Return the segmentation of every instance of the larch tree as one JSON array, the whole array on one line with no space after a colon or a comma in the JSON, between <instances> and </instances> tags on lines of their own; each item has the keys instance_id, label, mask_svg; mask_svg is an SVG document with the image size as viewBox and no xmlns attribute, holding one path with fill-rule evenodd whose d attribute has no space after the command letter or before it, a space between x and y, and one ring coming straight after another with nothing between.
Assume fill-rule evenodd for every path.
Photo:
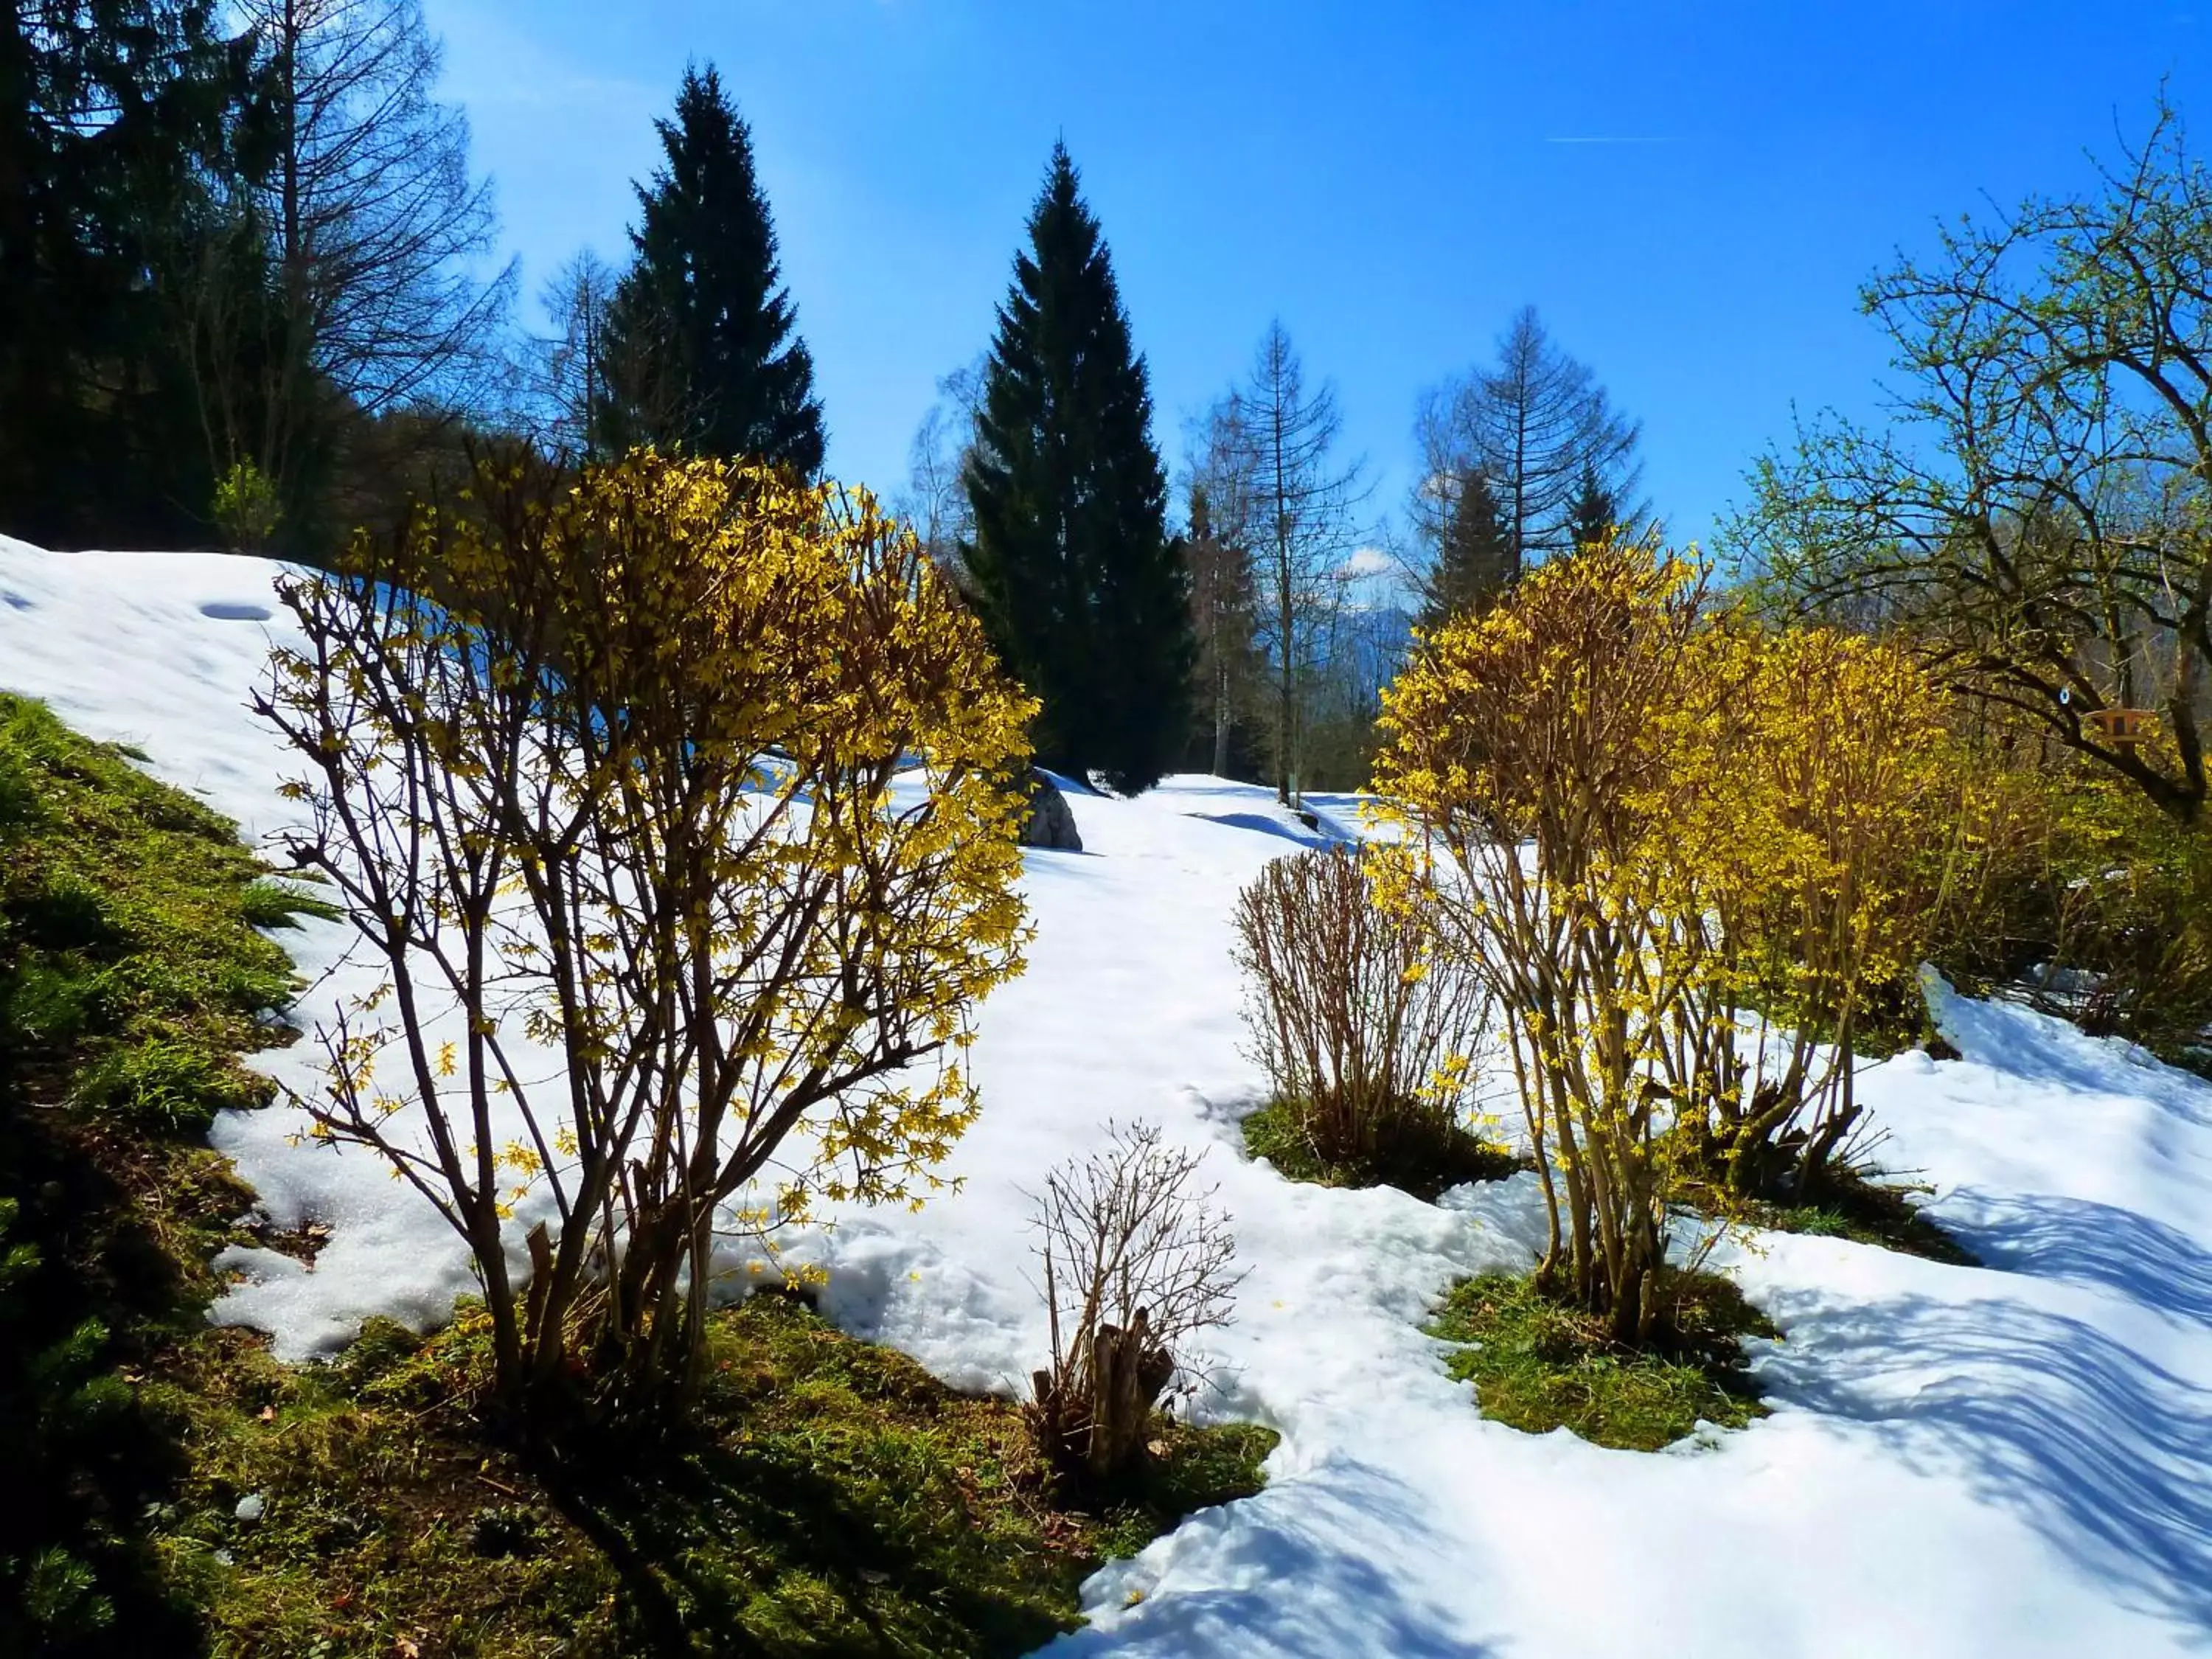
<instances>
[{"instance_id":1,"label":"larch tree","mask_svg":"<svg viewBox=\"0 0 2212 1659\"><path fill-rule=\"evenodd\" d=\"M605 402L609 311L618 277L605 260L587 248L573 256L556 272L543 291L542 304L556 331L538 341L532 399L544 440L556 453L583 460L604 459L597 441L593 412Z\"/></svg>"},{"instance_id":2,"label":"larch tree","mask_svg":"<svg viewBox=\"0 0 2212 1659\"><path fill-rule=\"evenodd\" d=\"M1304 696L1320 635L1326 631L1341 589L1340 572L1354 537L1352 516L1359 495L1360 465L1336 459L1342 422L1333 383L1308 388L1302 362L1279 320L1269 324L1244 384L1218 405L1212 418L1249 507L1260 599L1257 630L1274 683L1274 765L1279 798L1288 803L1299 786L1304 748Z\"/></svg>"},{"instance_id":3,"label":"larch tree","mask_svg":"<svg viewBox=\"0 0 2212 1659\"><path fill-rule=\"evenodd\" d=\"M207 439L219 468L246 462L266 477L292 514L312 514L349 416L466 409L486 383L514 294L514 265L485 273L497 227L489 180L471 177L465 115L433 96L441 58L416 0L246 0L237 15L254 39L260 109L242 140L262 153L254 174L229 180L225 238L177 297L192 346ZM426 442L436 439L435 423L416 422Z\"/></svg>"},{"instance_id":4,"label":"larch tree","mask_svg":"<svg viewBox=\"0 0 2212 1659\"><path fill-rule=\"evenodd\" d=\"M711 64L702 71L686 70L672 118L657 122L665 161L649 185L638 187L641 221L632 234L635 257L613 296L607 325L607 392L599 418L599 441L613 451L643 443L719 458L757 459L811 478L822 469L825 444L823 410L814 389L811 354L797 331L795 307L781 283L776 236L757 171L750 130Z\"/></svg>"},{"instance_id":5,"label":"larch tree","mask_svg":"<svg viewBox=\"0 0 2212 1659\"><path fill-rule=\"evenodd\" d=\"M1476 469L1488 477L1498 503L1511 554L1510 580L1544 556L1573 550L1577 532L1576 507L1588 474L1624 517L1637 517L1642 509L1632 505L1642 472L1636 452L1641 425L1617 412L1590 369L1553 343L1533 307L1525 307L1499 339L1497 362L1448 381L1425 396L1417 422L1428 478L1458 478ZM1431 492L1415 496L1415 514L1435 536L1451 503Z\"/></svg>"},{"instance_id":6,"label":"larch tree","mask_svg":"<svg viewBox=\"0 0 2212 1659\"><path fill-rule=\"evenodd\" d=\"M1099 222L1080 196L1077 172L1064 146L1055 147L991 349L966 483L975 528L963 552L978 608L1003 660L1042 702L1035 735L1039 762L1079 777L1097 771L1117 791L1148 788L1176 762L1187 738L1194 648L1182 547L1165 532L1166 477L1150 432L1152 411L1146 364L1135 351Z\"/></svg>"}]
</instances>

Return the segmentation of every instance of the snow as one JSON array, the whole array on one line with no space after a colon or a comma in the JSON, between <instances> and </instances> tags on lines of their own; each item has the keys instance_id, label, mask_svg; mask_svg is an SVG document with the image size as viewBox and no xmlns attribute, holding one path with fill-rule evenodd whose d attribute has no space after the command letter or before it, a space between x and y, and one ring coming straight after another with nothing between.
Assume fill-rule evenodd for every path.
<instances>
[{"instance_id":1,"label":"snow","mask_svg":"<svg viewBox=\"0 0 2212 1659\"><path fill-rule=\"evenodd\" d=\"M976 1061L986 1109L951 1165L965 1187L919 1212L854 1211L790 1239L786 1253L826 1267L825 1310L854 1332L897 1344L959 1386L1016 1388L1043 1352L1042 1312L1029 1281L1028 1192L1109 1119L1152 1119L1176 1143L1205 1148L1248 1267L1232 1327L1213 1336L1205 1414L1261 1419L1284 1432L1261 1496L1200 1515L1086 1587L1091 1626L1053 1644L1054 1656L2145 1656L2202 1651L2212 1628L2212 1086L2024 1011L1936 994L1959 1061L1907 1054L1866 1072L1861 1091L1889 1137L1884 1158L1936 1188L1932 1210L1990 1265L1953 1268L1834 1239L1765 1236L1718 1256L1785 1333L1756 1354L1774 1414L1651 1455L1601 1450L1562 1432L1532 1437L1481 1419L1419 1324L1455 1276L1528 1261L1538 1221L1530 1179L1448 1194L1443 1202L1293 1186L1239 1153L1236 1117L1256 1098L1226 946L1236 890L1272 856L1358 830L1357 798L1319 799L1316 833L1253 787L1182 777L1133 802L1072 793L1085 852L1030 854L1024 884L1038 926L1029 974L985 1006ZM80 730L143 747L151 767L264 836L287 823L280 750L241 708L280 622L264 562L207 555L49 554L0 538L0 685L44 697ZM441 1223L365 1154L295 1144L298 1115L281 1108L225 1118L215 1133L280 1225L315 1219L331 1230L315 1267L250 1251L220 1316L269 1328L286 1355L331 1352L370 1311L433 1322L470 1283L465 1254ZM315 981L292 1017L310 1026L349 992L342 926L314 923L283 937ZM307 1043L260 1057L271 1075L305 1086L315 1063Z\"/></svg>"}]
</instances>

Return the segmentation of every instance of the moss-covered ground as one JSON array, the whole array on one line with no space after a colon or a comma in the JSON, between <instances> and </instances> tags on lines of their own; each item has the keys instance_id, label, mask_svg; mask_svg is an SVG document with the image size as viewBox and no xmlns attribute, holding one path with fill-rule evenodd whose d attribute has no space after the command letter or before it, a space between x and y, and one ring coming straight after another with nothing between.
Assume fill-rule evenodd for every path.
<instances>
[{"instance_id":1,"label":"moss-covered ground","mask_svg":"<svg viewBox=\"0 0 2212 1659\"><path fill-rule=\"evenodd\" d=\"M1745 1364L1741 1337L1778 1334L1726 1278L1700 1273L1672 1274L1662 1297L1662 1328L1650 1347L1626 1348L1609 1339L1601 1321L1541 1292L1528 1275L1488 1274L1462 1281L1452 1289L1428 1328L1431 1334L1458 1345L1447 1360L1452 1376L1474 1383L1482 1414L1532 1434L1565 1427L1600 1446L1654 1451L1688 1436L1700 1421L1740 1429L1765 1412Z\"/></svg>"},{"instance_id":2,"label":"moss-covered ground","mask_svg":"<svg viewBox=\"0 0 2212 1659\"><path fill-rule=\"evenodd\" d=\"M1014 1656L1075 1625L1079 1584L1107 1557L1133 1552L1190 1510L1255 1492L1273 1434L1251 1426L1200 1431L1162 1420L1156 1461L1141 1482L1099 1501L1072 1498L1038 1456L1013 1402L954 1394L902 1354L842 1335L795 1298L764 1293L711 1321L712 1362L696 1432L551 1469L483 1436L475 1407L489 1363L483 1320L469 1313L428 1341L376 1324L339 1364L317 1369L276 1365L252 1338L232 1333L196 1347L176 1403L190 1425L191 1471L158 1536L171 1572L207 1614L217 1654L531 1655Z\"/></svg>"},{"instance_id":3,"label":"moss-covered ground","mask_svg":"<svg viewBox=\"0 0 2212 1659\"><path fill-rule=\"evenodd\" d=\"M1452 1187L1472 1182L1502 1179L1527 1166L1501 1147L1457 1125L1435 1126L1412 1118L1409 1127L1374 1152L1351 1158L1330 1158L1317 1147L1296 1102L1273 1101L1245 1116L1242 1127L1246 1150L1254 1158L1265 1158L1289 1180L1344 1188L1391 1187L1430 1202Z\"/></svg>"},{"instance_id":4,"label":"moss-covered ground","mask_svg":"<svg viewBox=\"0 0 2212 1659\"><path fill-rule=\"evenodd\" d=\"M1972 1253L1924 1214L1913 1201L1913 1194L1928 1191L1844 1170L1829 1175L1818 1195L1803 1203L1789 1205L1739 1199L1729 1200L1728 1212L1741 1223L1778 1231L1850 1239L1951 1265L1979 1265Z\"/></svg>"}]
</instances>

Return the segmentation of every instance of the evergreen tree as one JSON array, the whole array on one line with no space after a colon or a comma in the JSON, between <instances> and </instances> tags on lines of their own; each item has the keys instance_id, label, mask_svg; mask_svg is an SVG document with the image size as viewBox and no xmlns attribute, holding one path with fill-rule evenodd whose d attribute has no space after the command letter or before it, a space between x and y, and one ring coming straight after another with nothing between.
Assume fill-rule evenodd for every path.
<instances>
[{"instance_id":1,"label":"evergreen tree","mask_svg":"<svg viewBox=\"0 0 2212 1659\"><path fill-rule=\"evenodd\" d=\"M246 50L220 37L214 0L85 0L68 6L14 5L0 21L0 528L50 544L185 539L196 531L212 491L186 354L174 328L167 298L206 215L210 181L232 165L225 140L248 87Z\"/></svg>"},{"instance_id":2,"label":"evergreen tree","mask_svg":"<svg viewBox=\"0 0 2212 1659\"><path fill-rule=\"evenodd\" d=\"M613 449L648 442L711 456L763 459L811 477L822 467L824 443L822 408L814 395L811 353L795 332L795 309L781 283L775 236L755 167L750 131L710 64L703 72L686 70L673 119L657 122L665 161L649 187L639 187L642 223L632 234L635 258L608 307L600 441Z\"/></svg>"},{"instance_id":3,"label":"evergreen tree","mask_svg":"<svg viewBox=\"0 0 2212 1659\"><path fill-rule=\"evenodd\" d=\"M1573 547L1578 549L1604 541L1610 532L1619 526L1619 510L1615 493L1605 486L1594 466L1585 464L1578 478L1576 493L1569 509L1568 520Z\"/></svg>"},{"instance_id":4,"label":"evergreen tree","mask_svg":"<svg viewBox=\"0 0 2212 1659\"><path fill-rule=\"evenodd\" d=\"M1080 198L1076 172L1064 146L1056 146L997 326L966 483L975 516L974 540L963 548L982 616L1004 661L1043 702L1034 732L1039 763L1080 776L1098 771L1115 788L1133 793L1155 783L1181 753L1188 731L1194 647L1182 547L1165 534L1165 474L1150 435L1152 409L1146 362L1136 355L1098 222Z\"/></svg>"},{"instance_id":5,"label":"evergreen tree","mask_svg":"<svg viewBox=\"0 0 2212 1659\"><path fill-rule=\"evenodd\" d=\"M1504 593L1517 575L1512 538L1492 487L1480 469L1470 469L1462 477L1438 537L1436 560L1422 586L1422 605L1415 624L1425 632L1432 632L1458 614L1483 608Z\"/></svg>"}]
</instances>

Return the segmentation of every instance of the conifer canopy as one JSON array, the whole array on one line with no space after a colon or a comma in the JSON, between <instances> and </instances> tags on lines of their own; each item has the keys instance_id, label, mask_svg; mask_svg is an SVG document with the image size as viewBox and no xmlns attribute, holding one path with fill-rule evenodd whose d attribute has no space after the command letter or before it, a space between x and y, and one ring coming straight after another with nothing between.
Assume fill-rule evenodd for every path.
<instances>
[{"instance_id":1,"label":"conifer canopy","mask_svg":"<svg viewBox=\"0 0 2212 1659\"><path fill-rule=\"evenodd\" d=\"M1152 407L1146 362L1136 355L1099 222L1080 196L1077 172L1064 146L1056 146L998 323L966 484L975 514L975 538L963 550L983 621L1004 662L1042 702L1034 733L1039 763L1081 778L1096 772L1117 790L1148 788L1175 763L1188 730L1193 644L1182 547L1165 533L1166 476L1150 434Z\"/></svg>"},{"instance_id":2,"label":"conifer canopy","mask_svg":"<svg viewBox=\"0 0 2212 1659\"><path fill-rule=\"evenodd\" d=\"M796 331L796 310L781 281L775 235L755 166L750 131L711 65L702 71L687 70L672 118L657 123L665 160L649 186L639 187L642 222L632 235L635 258L610 304L605 369L609 392L599 416L600 440L611 451L647 443L712 458L757 459L810 478L819 473L824 453L823 412L813 389L811 354Z\"/></svg>"}]
</instances>

